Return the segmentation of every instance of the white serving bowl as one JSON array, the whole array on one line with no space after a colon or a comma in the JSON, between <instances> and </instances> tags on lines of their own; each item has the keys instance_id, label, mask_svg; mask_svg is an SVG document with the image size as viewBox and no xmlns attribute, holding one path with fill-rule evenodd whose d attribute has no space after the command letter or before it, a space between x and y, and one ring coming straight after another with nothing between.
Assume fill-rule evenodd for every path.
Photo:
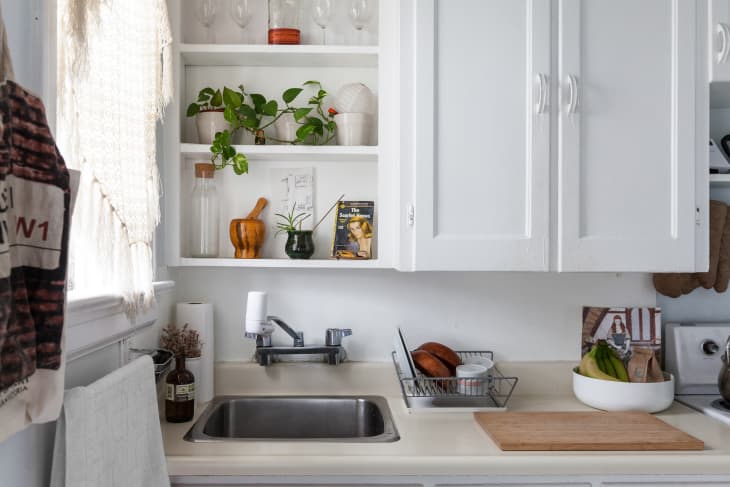
<instances>
[{"instance_id":1,"label":"white serving bowl","mask_svg":"<svg viewBox=\"0 0 730 487\"><path fill-rule=\"evenodd\" d=\"M633 383L612 381L589 378L578 373L573 369L573 391L578 400L591 407L607 411L643 411L651 413L662 411L672 404L674 397L674 379L672 375L665 373L666 381L651 383Z\"/></svg>"}]
</instances>

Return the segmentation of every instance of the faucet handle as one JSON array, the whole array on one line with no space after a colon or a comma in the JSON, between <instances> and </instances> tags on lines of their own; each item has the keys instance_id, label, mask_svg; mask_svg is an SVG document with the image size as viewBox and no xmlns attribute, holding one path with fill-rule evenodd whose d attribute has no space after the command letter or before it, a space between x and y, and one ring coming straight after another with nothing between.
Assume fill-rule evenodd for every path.
<instances>
[{"instance_id":1,"label":"faucet handle","mask_svg":"<svg viewBox=\"0 0 730 487\"><path fill-rule=\"evenodd\" d=\"M336 328L328 328L326 331L326 335L325 344L328 346L339 346L342 342L342 338L352 335L352 330L348 328L344 329Z\"/></svg>"}]
</instances>

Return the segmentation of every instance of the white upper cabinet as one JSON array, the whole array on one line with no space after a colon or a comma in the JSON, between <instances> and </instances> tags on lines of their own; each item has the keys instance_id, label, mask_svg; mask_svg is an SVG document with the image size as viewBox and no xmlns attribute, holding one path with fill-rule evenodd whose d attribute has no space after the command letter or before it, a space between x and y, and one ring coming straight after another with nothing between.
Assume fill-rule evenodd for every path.
<instances>
[{"instance_id":1,"label":"white upper cabinet","mask_svg":"<svg viewBox=\"0 0 730 487\"><path fill-rule=\"evenodd\" d=\"M710 62L710 81L730 81L730 0L712 0L710 3L709 15L710 25L708 31L710 50L709 48Z\"/></svg>"},{"instance_id":2,"label":"white upper cabinet","mask_svg":"<svg viewBox=\"0 0 730 487\"><path fill-rule=\"evenodd\" d=\"M420 0L415 3L415 107L412 115L415 121L414 162L415 245L412 265L419 270L547 270L549 262L549 147L550 137L549 92L550 70L550 0Z\"/></svg>"},{"instance_id":3,"label":"white upper cabinet","mask_svg":"<svg viewBox=\"0 0 730 487\"><path fill-rule=\"evenodd\" d=\"M558 131L557 135L558 203L558 242L557 271L693 271L695 267L695 143L695 75L697 68L697 25L696 2L680 0L559 0L558 5Z\"/></svg>"},{"instance_id":4,"label":"white upper cabinet","mask_svg":"<svg viewBox=\"0 0 730 487\"><path fill-rule=\"evenodd\" d=\"M413 152L412 179L404 178L402 205L413 204L411 233L403 232L405 263L415 270L530 270L638 272L702 270L704 258L696 258L695 247L703 247L706 220L707 126L708 109L706 4L703 0L412 0L412 11L405 9L403 26L412 18L416 32L401 32L401 45L406 58L410 44L414 46L413 80L400 86L406 110L414 120L413 138L402 143Z\"/></svg>"}]
</instances>

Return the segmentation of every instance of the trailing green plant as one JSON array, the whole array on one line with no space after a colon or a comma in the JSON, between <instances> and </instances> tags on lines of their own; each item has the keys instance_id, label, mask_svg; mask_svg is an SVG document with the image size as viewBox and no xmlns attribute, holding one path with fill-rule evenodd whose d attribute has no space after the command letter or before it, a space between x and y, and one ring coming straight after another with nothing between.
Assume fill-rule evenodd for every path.
<instances>
[{"instance_id":1,"label":"trailing green plant","mask_svg":"<svg viewBox=\"0 0 730 487\"><path fill-rule=\"evenodd\" d=\"M203 111L219 110L223 104L223 97L220 89L214 90L209 87L205 87L199 92L197 100L189 105L186 113L187 117L191 117Z\"/></svg>"},{"instance_id":2,"label":"trailing green plant","mask_svg":"<svg viewBox=\"0 0 730 487\"><path fill-rule=\"evenodd\" d=\"M304 221L312 215L304 212L295 215L296 203L292 207L290 212L287 214L278 213L274 214L282 220L276 223L277 231L274 236L277 236L282 233L287 232L301 231L301 226Z\"/></svg>"},{"instance_id":3,"label":"trailing green plant","mask_svg":"<svg viewBox=\"0 0 730 487\"><path fill-rule=\"evenodd\" d=\"M274 124L284 114L291 113L298 126L295 140L284 140L271 136L266 137L280 143L321 145L326 144L334 138L336 129L334 118L336 112L332 109L324 110L323 103L328 93L323 89L320 82L312 80L304 82L302 87L287 88L281 95L283 106L273 99L269 100L261 93L247 93L241 84L236 91L225 86L220 96L224 110L224 117L231 128L217 133L211 147L211 161L218 170L230 164L237 175L248 173L248 161L245 155L237 152L232 143L233 135L242 130L255 135ZM308 99L307 106L298 106L294 103L306 86L313 86L317 91ZM197 114L193 105L202 103L199 95L199 101L188 107L188 117Z\"/></svg>"}]
</instances>

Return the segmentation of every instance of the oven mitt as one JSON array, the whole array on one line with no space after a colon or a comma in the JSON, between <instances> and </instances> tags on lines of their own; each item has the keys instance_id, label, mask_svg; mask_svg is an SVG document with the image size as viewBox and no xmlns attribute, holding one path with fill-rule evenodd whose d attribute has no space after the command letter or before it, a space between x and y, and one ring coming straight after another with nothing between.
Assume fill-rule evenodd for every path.
<instances>
[{"instance_id":1,"label":"oven mitt","mask_svg":"<svg viewBox=\"0 0 730 487\"><path fill-rule=\"evenodd\" d=\"M715 291L719 293L725 292L727 290L730 279L730 211L729 209L725 225L722 235L722 241L720 249L717 274L714 286Z\"/></svg>"},{"instance_id":2,"label":"oven mitt","mask_svg":"<svg viewBox=\"0 0 730 487\"><path fill-rule=\"evenodd\" d=\"M720 250L725 223L728 211L728 207L725 203L714 200L710 200L709 223L709 234L710 246L709 267L708 272L702 272L697 274L700 284L706 289L712 288L715 284L717 273Z\"/></svg>"},{"instance_id":3,"label":"oven mitt","mask_svg":"<svg viewBox=\"0 0 730 487\"><path fill-rule=\"evenodd\" d=\"M688 294L701 285L695 274L689 273L666 273L664 274L653 274L653 283L657 292L668 297L677 298L684 294Z\"/></svg>"}]
</instances>

